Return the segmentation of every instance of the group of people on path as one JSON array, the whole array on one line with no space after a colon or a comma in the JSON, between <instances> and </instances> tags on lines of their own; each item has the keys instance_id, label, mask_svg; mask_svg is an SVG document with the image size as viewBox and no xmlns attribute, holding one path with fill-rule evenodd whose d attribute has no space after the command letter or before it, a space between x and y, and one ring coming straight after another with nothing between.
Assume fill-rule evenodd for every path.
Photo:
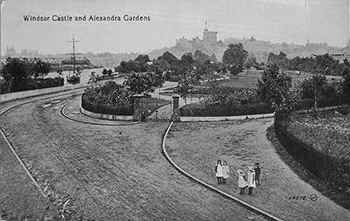
<instances>
[{"instance_id":1,"label":"group of people on path","mask_svg":"<svg viewBox=\"0 0 350 221\"><path fill-rule=\"evenodd\" d=\"M249 166L247 172L241 169L237 169L238 181L238 186L240 189L240 194L244 194L246 191L246 189L248 189L248 193L249 195L253 194L253 191L256 186L261 184L260 176L261 174L261 168L258 162L257 164L256 162L255 167L251 166ZM215 167L215 171L218 184L225 184L227 179L228 179L230 172L230 170L229 166L226 161L224 161L218 160L216 165Z\"/></svg>"}]
</instances>

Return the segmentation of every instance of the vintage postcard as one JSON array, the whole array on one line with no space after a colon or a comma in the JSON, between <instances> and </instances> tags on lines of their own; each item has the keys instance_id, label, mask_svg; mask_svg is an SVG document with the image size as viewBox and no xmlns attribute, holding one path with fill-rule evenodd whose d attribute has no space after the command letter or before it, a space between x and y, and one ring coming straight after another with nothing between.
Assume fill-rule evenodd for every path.
<instances>
[{"instance_id":1,"label":"vintage postcard","mask_svg":"<svg viewBox=\"0 0 350 221\"><path fill-rule=\"evenodd\" d=\"M125 220L264 221L350 221L350 0L344 0L120 0L0 0L0 221L121 221Z\"/></svg>"}]
</instances>

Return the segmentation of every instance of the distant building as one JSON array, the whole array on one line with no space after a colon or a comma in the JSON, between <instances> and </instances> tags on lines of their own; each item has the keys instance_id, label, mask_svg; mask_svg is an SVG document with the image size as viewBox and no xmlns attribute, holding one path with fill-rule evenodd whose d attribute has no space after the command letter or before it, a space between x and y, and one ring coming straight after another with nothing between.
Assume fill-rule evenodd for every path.
<instances>
[{"instance_id":1,"label":"distant building","mask_svg":"<svg viewBox=\"0 0 350 221\"><path fill-rule=\"evenodd\" d=\"M209 31L206 27L203 32L203 39L204 43L209 44L216 44L218 40L217 39L217 32L211 31Z\"/></svg>"},{"instance_id":2,"label":"distant building","mask_svg":"<svg viewBox=\"0 0 350 221\"><path fill-rule=\"evenodd\" d=\"M176 40L176 46L178 46L184 48L192 48L195 46L204 46L202 47L211 46L216 46L219 44L217 36L217 32L213 31L209 31L206 27L203 32L203 35L201 40L199 37L196 37L191 40L189 40L183 37L179 39Z\"/></svg>"}]
</instances>

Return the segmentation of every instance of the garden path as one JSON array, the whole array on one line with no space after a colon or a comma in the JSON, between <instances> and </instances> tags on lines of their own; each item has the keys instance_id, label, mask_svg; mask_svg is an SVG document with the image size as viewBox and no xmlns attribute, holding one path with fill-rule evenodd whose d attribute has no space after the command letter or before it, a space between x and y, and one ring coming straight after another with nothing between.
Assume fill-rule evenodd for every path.
<instances>
[{"instance_id":1,"label":"garden path","mask_svg":"<svg viewBox=\"0 0 350 221\"><path fill-rule=\"evenodd\" d=\"M259 208L271 213L284 220L291 221L298 220L311 221L315 220L332 221L350 220L350 212L323 195L312 186L300 178L280 157L272 143L266 138L266 131L273 123L273 119L262 119L258 120L252 120L221 122L206 122L176 123L170 131L166 144L169 155L180 167L194 176L202 180ZM245 170L258 161L262 166L262 185L257 188L253 196L243 195L238 195L237 179L236 170L240 168ZM217 159L226 160L231 168L231 175L226 185L217 185L216 182L214 168Z\"/></svg>"},{"instance_id":2,"label":"garden path","mask_svg":"<svg viewBox=\"0 0 350 221\"><path fill-rule=\"evenodd\" d=\"M170 92L170 89L176 87L178 83L176 82L169 82L167 80L161 88L156 90L152 93L151 92L152 97L158 98L170 101L172 102L173 98L171 93L168 94L170 95L165 95L166 92ZM156 111L148 117L148 119L153 120L170 120L173 112L172 103L169 104L161 107ZM180 96L179 103L179 107L181 107L187 104L194 103L198 103L200 99L196 98L191 98L186 100L186 101L182 98Z\"/></svg>"}]
</instances>

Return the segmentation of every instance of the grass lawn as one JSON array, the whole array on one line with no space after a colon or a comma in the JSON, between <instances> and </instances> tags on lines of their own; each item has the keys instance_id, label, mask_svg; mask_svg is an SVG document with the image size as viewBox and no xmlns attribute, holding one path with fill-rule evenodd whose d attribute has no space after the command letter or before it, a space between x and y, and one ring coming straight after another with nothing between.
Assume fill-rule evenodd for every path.
<instances>
[{"instance_id":1,"label":"grass lawn","mask_svg":"<svg viewBox=\"0 0 350 221\"><path fill-rule=\"evenodd\" d=\"M252 70L246 70L242 72L235 76L231 76L230 80L226 80L218 81L221 85L227 87L231 87L239 89L242 88L256 88L258 80L259 79L260 79L263 72L264 71ZM312 77L312 75L310 74L305 73L301 74L297 74L296 72L290 71L286 71L285 73L290 76L292 77L293 83L300 82L308 78ZM327 76L328 81L331 82L335 82L340 80L340 76Z\"/></svg>"},{"instance_id":2,"label":"grass lawn","mask_svg":"<svg viewBox=\"0 0 350 221\"><path fill-rule=\"evenodd\" d=\"M167 146L170 155L175 161L179 165L185 170L208 183L218 187L228 193L236 196L287 221L304 220L310 221L329 220L345 221L350 219L350 212L327 198L307 183L302 180L281 159L273 145L269 142L266 136L266 129L272 125L273 121L272 119L225 122L176 123L171 131L167 140ZM252 165L258 161L262 166L262 185L257 188L255 194L252 196L238 194L237 179L236 170L240 168L246 170L248 165ZM218 159L226 160L230 166L232 173L226 185L217 185L214 170L215 164ZM294 200L289 198L295 196L306 196L306 200ZM315 194L319 197L315 202L310 199L310 194Z\"/></svg>"}]
</instances>

